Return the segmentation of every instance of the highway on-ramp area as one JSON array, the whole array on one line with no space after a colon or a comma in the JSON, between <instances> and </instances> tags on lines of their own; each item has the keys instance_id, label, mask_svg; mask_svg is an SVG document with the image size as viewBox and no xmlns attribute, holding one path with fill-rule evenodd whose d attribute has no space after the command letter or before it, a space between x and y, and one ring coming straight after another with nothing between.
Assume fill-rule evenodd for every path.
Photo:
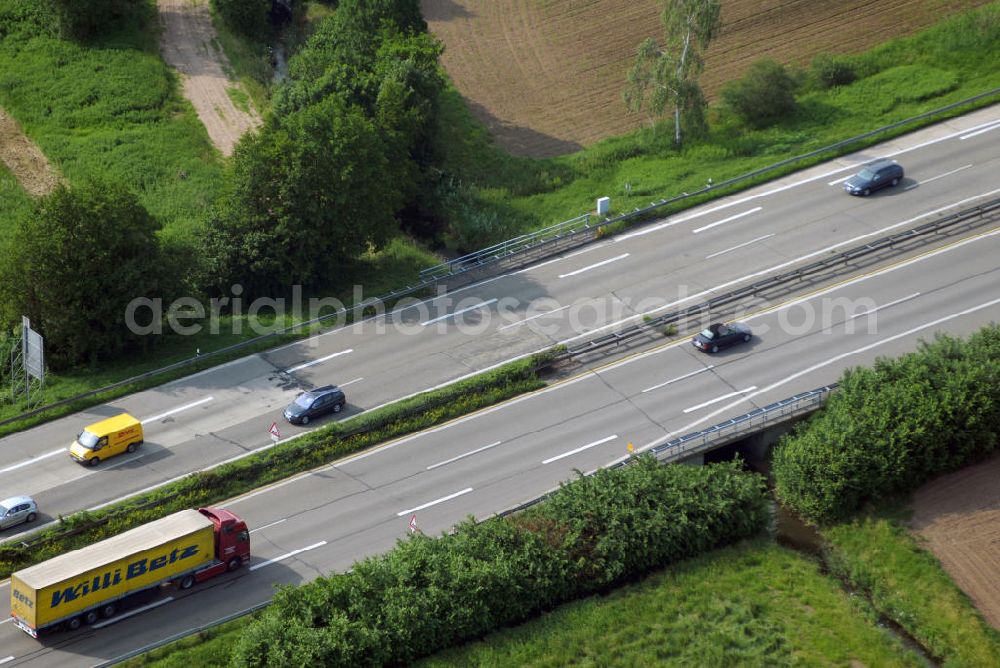
<instances>
[{"instance_id":1,"label":"highway on-ramp area","mask_svg":"<svg viewBox=\"0 0 1000 668\"><path fill-rule=\"evenodd\" d=\"M40 525L78 510L94 508L178 477L270 445L269 426L276 421L284 439L304 430L284 423L280 412L300 390L332 383L344 386L348 416L477 372L558 342L575 341L673 305L690 305L717 293L916 225L1000 196L995 174L1000 173L1000 106L985 109L648 225L496 278L270 351L249 356L1 439L0 489L7 493L32 495L40 505ZM144 422L147 442L137 453L112 459L91 470L73 463L65 449L85 425L126 410ZM878 155L898 160L908 171L903 184L866 198L849 197L840 185L861 163ZM0 532L0 540L14 538L26 528Z\"/></svg>"},{"instance_id":2,"label":"highway on-ramp area","mask_svg":"<svg viewBox=\"0 0 1000 668\"><path fill-rule=\"evenodd\" d=\"M406 536L411 517L425 534L439 534L470 514L482 519L536 496L574 475L574 470L588 471L625 457L629 441L641 451L677 435L699 429L795 393L832 382L847 368L909 351L941 331L963 336L1000 317L1000 226L976 231L929 251L898 260L744 315L755 331L752 341L713 356L699 352L686 340L670 342L586 371L529 395L258 490L225 504L251 525L254 557L250 567L174 597L168 604L117 622L115 632L103 629L57 634L39 643L8 623L0 623L0 644L11 665L68 666L93 664L267 600L276 584L304 582L331 571L347 569L357 558L384 551Z\"/></svg>"}]
</instances>

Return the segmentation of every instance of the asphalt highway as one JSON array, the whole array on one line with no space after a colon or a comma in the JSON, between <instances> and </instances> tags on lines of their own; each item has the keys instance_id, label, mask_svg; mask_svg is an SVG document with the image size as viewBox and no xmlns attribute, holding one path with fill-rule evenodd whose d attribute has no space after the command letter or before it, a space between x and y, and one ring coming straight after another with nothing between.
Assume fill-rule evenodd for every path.
<instances>
[{"instance_id":1,"label":"asphalt highway","mask_svg":"<svg viewBox=\"0 0 1000 668\"><path fill-rule=\"evenodd\" d=\"M61 634L36 642L9 623L0 623L0 660L10 656L9 665L58 666L89 665L267 600L276 584L305 582L323 573L347 569L357 558L382 552L407 535L411 516L425 534L439 534L470 514L481 519L530 499L574 476L574 470L588 471L623 458L630 441L638 451L801 391L835 381L846 367L869 364L880 356L898 356L940 332L964 335L1000 318L1000 227L977 232L938 249L857 275L834 285L749 313L742 319L755 329L752 342L711 356L695 350L686 339L664 344L567 379L535 393L245 495L226 505L245 518L251 527L254 555L251 567L180 595L165 605L103 628ZM0 616L8 614L6 585L0 587Z\"/></svg>"},{"instance_id":2,"label":"asphalt highway","mask_svg":"<svg viewBox=\"0 0 1000 668\"><path fill-rule=\"evenodd\" d=\"M265 353L251 356L0 439L0 494L31 494L40 505L40 524L81 509L95 508L186 474L270 445L269 426L276 421L284 439L304 430L284 422L280 412L301 390L336 382L345 388L348 416L472 374L555 343L576 341L673 305L692 304L716 293L998 196L1000 106L970 114L661 221L482 283ZM71 461L65 449L85 425L123 411L130 412L144 422L147 443L134 455L121 456L90 470ZM901 186L863 198L848 197L840 185L865 160L886 155L905 165L908 175ZM0 531L0 540L12 539L30 528Z\"/></svg>"},{"instance_id":3,"label":"asphalt highway","mask_svg":"<svg viewBox=\"0 0 1000 668\"><path fill-rule=\"evenodd\" d=\"M1000 195L997 139L1000 135L1000 108L992 108L904 137L860 155L839 160L434 300L270 352L249 357L1 440L0 491L33 494L47 517L98 506L183 474L269 445L267 426L277 420L285 438L301 430L283 423L279 412L301 388L336 382L346 387L350 415L444 383L557 342L578 339L615 324L706 296ZM40 643L0 621L0 664L88 665L267 599L274 583L303 581L391 547L415 513L421 531L437 534L468 514L484 517L538 495L573 475L624 456L629 441L639 450L787 396L834 381L843 368L908 350L938 330L964 334L996 318L1000 310L997 235L977 233L971 239L878 269L791 304L773 304L745 317L757 334L751 344L710 357L697 352L684 340L585 372L538 393L248 495L230 505L254 528L255 569L220 579L109 630L86 630ZM70 462L65 446L84 425L126 409L144 421L148 441L140 452L89 470ZM874 155L895 157L908 169L901 187L865 199L846 196L839 183ZM7 583L0 586L0 620L9 615Z\"/></svg>"}]
</instances>

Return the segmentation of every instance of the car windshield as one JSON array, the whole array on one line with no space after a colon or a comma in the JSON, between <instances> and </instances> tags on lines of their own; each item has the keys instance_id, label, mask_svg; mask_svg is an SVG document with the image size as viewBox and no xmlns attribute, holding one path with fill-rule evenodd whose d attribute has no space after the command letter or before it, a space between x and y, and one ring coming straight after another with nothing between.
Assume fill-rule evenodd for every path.
<instances>
[{"instance_id":1,"label":"car windshield","mask_svg":"<svg viewBox=\"0 0 1000 668\"><path fill-rule=\"evenodd\" d=\"M301 394L295 399L294 404L302 408L310 408L313 401L313 397L309 395L305 394Z\"/></svg>"},{"instance_id":2,"label":"car windshield","mask_svg":"<svg viewBox=\"0 0 1000 668\"><path fill-rule=\"evenodd\" d=\"M699 334L703 337L710 340L715 338L715 333L710 329L705 329Z\"/></svg>"},{"instance_id":3,"label":"car windshield","mask_svg":"<svg viewBox=\"0 0 1000 668\"><path fill-rule=\"evenodd\" d=\"M864 180L873 180L876 176L874 172L866 168L858 174L858 177Z\"/></svg>"},{"instance_id":4,"label":"car windshield","mask_svg":"<svg viewBox=\"0 0 1000 668\"><path fill-rule=\"evenodd\" d=\"M91 450L97 443L99 439L97 435L85 430L78 435L78 442L84 447Z\"/></svg>"}]
</instances>

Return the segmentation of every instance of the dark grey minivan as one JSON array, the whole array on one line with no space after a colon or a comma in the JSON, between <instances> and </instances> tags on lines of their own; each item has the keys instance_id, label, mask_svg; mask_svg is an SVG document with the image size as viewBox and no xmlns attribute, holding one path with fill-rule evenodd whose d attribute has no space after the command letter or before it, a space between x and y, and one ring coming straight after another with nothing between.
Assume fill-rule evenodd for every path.
<instances>
[{"instance_id":1,"label":"dark grey minivan","mask_svg":"<svg viewBox=\"0 0 1000 668\"><path fill-rule=\"evenodd\" d=\"M904 169L897 163L883 158L864 165L863 169L844 183L844 189L852 195L868 196L873 192L885 187L896 186L903 179Z\"/></svg>"}]
</instances>

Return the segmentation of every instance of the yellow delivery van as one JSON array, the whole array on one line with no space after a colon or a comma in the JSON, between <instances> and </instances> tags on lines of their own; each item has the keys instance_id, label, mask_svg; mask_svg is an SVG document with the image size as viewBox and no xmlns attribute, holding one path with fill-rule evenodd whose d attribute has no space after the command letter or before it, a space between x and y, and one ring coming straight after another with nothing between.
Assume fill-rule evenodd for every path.
<instances>
[{"instance_id":1,"label":"yellow delivery van","mask_svg":"<svg viewBox=\"0 0 1000 668\"><path fill-rule=\"evenodd\" d=\"M70 456L78 462L93 466L110 457L126 452L134 452L143 442L143 431L140 421L126 412L117 416L100 421L85 428L69 448Z\"/></svg>"}]
</instances>

